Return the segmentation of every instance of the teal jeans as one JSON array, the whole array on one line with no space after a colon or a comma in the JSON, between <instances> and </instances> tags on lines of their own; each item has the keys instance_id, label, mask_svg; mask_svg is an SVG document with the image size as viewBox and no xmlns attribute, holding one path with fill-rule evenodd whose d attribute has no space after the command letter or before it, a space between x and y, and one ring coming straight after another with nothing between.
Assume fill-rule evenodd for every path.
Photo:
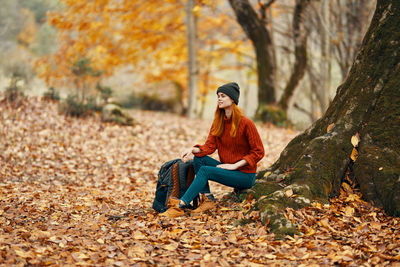
<instances>
[{"instance_id":1,"label":"teal jeans","mask_svg":"<svg viewBox=\"0 0 400 267\"><path fill-rule=\"evenodd\" d=\"M195 178L190 186L181 199L187 204L190 204L193 199L200 193L210 193L209 181L214 181L222 184L227 186L239 189L246 189L250 188L254 185L255 181L256 173L245 173L238 170L228 170L216 167L218 165L222 163L208 156L200 157L195 156L193 161L195 174L196 174Z\"/></svg>"}]
</instances>

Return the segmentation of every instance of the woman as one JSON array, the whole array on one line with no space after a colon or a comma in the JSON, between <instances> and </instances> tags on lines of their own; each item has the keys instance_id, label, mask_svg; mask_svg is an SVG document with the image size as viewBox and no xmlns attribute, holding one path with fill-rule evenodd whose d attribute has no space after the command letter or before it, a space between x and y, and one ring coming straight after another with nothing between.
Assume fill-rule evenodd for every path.
<instances>
[{"instance_id":1,"label":"woman","mask_svg":"<svg viewBox=\"0 0 400 267\"><path fill-rule=\"evenodd\" d=\"M198 208L192 211L192 213L198 213L215 208L215 200L210 191L208 180L214 181L230 187L241 189L246 189L250 188L254 185L257 166L257 162L263 158L264 154L264 148L261 139L253 122L248 118L244 116L242 111L237 107L240 93L240 89L237 83L232 82L221 86L217 89L218 104L210 131L209 135L204 145L195 145L182 154L182 160L186 161L193 153L194 157L194 170L196 174L195 179L180 200L171 198L168 204L169 208L166 212L162 213L163 216L172 217L180 216L184 214L183 210L199 193L203 195L203 200ZM220 162L208 156L216 150L218 150Z\"/></svg>"}]
</instances>

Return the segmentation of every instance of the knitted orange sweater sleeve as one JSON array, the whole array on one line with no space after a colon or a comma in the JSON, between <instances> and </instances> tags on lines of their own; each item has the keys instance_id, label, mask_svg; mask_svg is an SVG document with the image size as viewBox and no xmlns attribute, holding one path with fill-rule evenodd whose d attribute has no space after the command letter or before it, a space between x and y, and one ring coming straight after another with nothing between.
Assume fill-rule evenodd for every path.
<instances>
[{"instance_id":1,"label":"knitted orange sweater sleeve","mask_svg":"<svg viewBox=\"0 0 400 267\"><path fill-rule=\"evenodd\" d=\"M198 157L202 157L214 153L217 148L216 137L211 133L212 131L212 126L211 128L208 137L204 145L200 145L198 144L194 146L200 148L201 152L194 154Z\"/></svg>"},{"instance_id":2,"label":"knitted orange sweater sleeve","mask_svg":"<svg viewBox=\"0 0 400 267\"><path fill-rule=\"evenodd\" d=\"M250 149L247 155L246 154L243 158L252 168L256 168L256 166L257 162L261 160L264 156L265 153L263 144L254 122L250 120L247 120L245 132L246 135L249 143Z\"/></svg>"}]
</instances>

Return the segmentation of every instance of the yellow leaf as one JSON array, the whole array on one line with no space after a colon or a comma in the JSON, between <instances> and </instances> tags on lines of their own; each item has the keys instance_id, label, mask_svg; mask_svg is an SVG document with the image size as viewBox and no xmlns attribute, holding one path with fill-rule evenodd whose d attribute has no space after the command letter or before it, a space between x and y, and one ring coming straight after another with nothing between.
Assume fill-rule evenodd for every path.
<instances>
[{"instance_id":1,"label":"yellow leaf","mask_svg":"<svg viewBox=\"0 0 400 267\"><path fill-rule=\"evenodd\" d=\"M342 184L343 189L347 192L349 193L353 193L353 191L350 185L344 182Z\"/></svg>"},{"instance_id":2,"label":"yellow leaf","mask_svg":"<svg viewBox=\"0 0 400 267\"><path fill-rule=\"evenodd\" d=\"M193 14L194 13L197 17L200 11L201 11L201 7L199 6L195 6L192 10Z\"/></svg>"},{"instance_id":3,"label":"yellow leaf","mask_svg":"<svg viewBox=\"0 0 400 267\"><path fill-rule=\"evenodd\" d=\"M28 251L25 251L21 249L14 249L14 250L17 256L18 255L19 257L26 258L32 258L34 256L32 252Z\"/></svg>"},{"instance_id":4,"label":"yellow leaf","mask_svg":"<svg viewBox=\"0 0 400 267\"><path fill-rule=\"evenodd\" d=\"M268 259L276 259L277 256L272 254L265 254L262 256Z\"/></svg>"},{"instance_id":5,"label":"yellow leaf","mask_svg":"<svg viewBox=\"0 0 400 267\"><path fill-rule=\"evenodd\" d=\"M178 248L178 244L176 243L174 244L169 244L163 247L165 248L165 249L170 251L174 251Z\"/></svg>"},{"instance_id":6,"label":"yellow leaf","mask_svg":"<svg viewBox=\"0 0 400 267\"><path fill-rule=\"evenodd\" d=\"M355 209L349 206L346 206L344 212L346 216L353 216L355 211L353 210Z\"/></svg>"},{"instance_id":7,"label":"yellow leaf","mask_svg":"<svg viewBox=\"0 0 400 267\"><path fill-rule=\"evenodd\" d=\"M359 196L356 194L349 194L345 200L347 202L358 201L360 200L360 196Z\"/></svg>"},{"instance_id":8,"label":"yellow leaf","mask_svg":"<svg viewBox=\"0 0 400 267\"><path fill-rule=\"evenodd\" d=\"M314 234L315 232L316 231L312 228L310 228L309 232L305 235L310 236Z\"/></svg>"},{"instance_id":9,"label":"yellow leaf","mask_svg":"<svg viewBox=\"0 0 400 267\"><path fill-rule=\"evenodd\" d=\"M380 171L383 170L383 167L380 167L379 169Z\"/></svg>"},{"instance_id":10,"label":"yellow leaf","mask_svg":"<svg viewBox=\"0 0 400 267\"><path fill-rule=\"evenodd\" d=\"M120 224L121 229L122 228L126 228L130 226L131 225L127 222L124 222Z\"/></svg>"},{"instance_id":11,"label":"yellow leaf","mask_svg":"<svg viewBox=\"0 0 400 267\"><path fill-rule=\"evenodd\" d=\"M79 259L88 259L89 257L89 256L83 253L79 253L78 256Z\"/></svg>"},{"instance_id":12,"label":"yellow leaf","mask_svg":"<svg viewBox=\"0 0 400 267\"><path fill-rule=\"evenodd\" d=\"M269 176L271 173L270 171L267 171L264 175L263 177L265 178Z\"/></svg>"},{"instance_id":13,"label":"yellow leaf","mask_svg":"<svg viewBox=\"0 0 400 267\"><path fill-rule=\"evenodd\" d=\"M133 247L129 247L128 250L128 257L132 258L132 259L137 257L142 259L147 256L147 253L145 249L141 247L137 246Z\"/></svg>"},{"instance_id":14,"label":"yellow leaf","mask_svg":"<svg viewBox=\"0 0 400 267\"><path fill-rule=\"evenodd\" d=\"M319 209L322 209L322 204L318 202L314 202L313 201L312 206Z\"/></svg>"},{"instance_id":15,"label":"yellow leaf","mask_svg":"<svg viewBox=\"0 0 400 267\"><path fill-rule=\"evenodd\" d=\"M350 158L354 161L356 161L358 157L358 152L356 148L354 147L351 154Z\"/></svg>"},{"instance_id":16,"label":"yellow leaf","mask_svg":"<svg viewBox=\"0 0 400 267\"><path fill-rule=\"evenodd\" d=\"M52 242L57 242L57 240L58 240L56 236L52 236L48 239Z\"/></svg>"},{"instance_id":17,"label":"yellow leaf","mask_svg":"<svg viewBox=\"0 0 400 267\"><path fill-rule=\"evenodd\" d=\"M135 239L142 240L146 239L146 236L141 232L137 230L137 231L134 232L133 237Z\"/></svg>"},{"instance_id":18,"label":"yellow leaf","mask_svg":"<svg viewBox=\"0 0 400 267\"><path fill-rule=\"evenodd\" d=\"M318 223L325 228L329 229L331 231L336 232L336 230L329 225L329 223L328 218L326 218L322 220Z\"/></svg>"},{"instance_id":19,"label":"yellow leaf","mask_svg":"<svg viewBox=\"0 0 400 267\"><path fill-rule=\"evenodd\" d=\"M210 261L211 259L211 253L210 255L209 253L205 255L203 259L206 261Z\"/></svg>"},{"instance_id":20,"label":"yellow leaf","mask_svg":"<svg viewBox=\"0 0 400 267\"><path fill-rule=\"evenodd\" d=\"M236 235L232 234L228 237L228 241L234 244L238 243L237 242L237 240Z\"/></svg>"}]
</instances>

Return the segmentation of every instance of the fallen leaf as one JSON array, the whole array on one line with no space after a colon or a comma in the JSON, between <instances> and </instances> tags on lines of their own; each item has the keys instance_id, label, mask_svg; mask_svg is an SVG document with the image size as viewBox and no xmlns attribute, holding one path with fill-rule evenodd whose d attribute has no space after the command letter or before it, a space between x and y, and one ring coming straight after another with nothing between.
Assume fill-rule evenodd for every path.
<instances>
[{"instance_id":1,"label":"fallen leaf","mask_svg":"<svg viewBox=\"0 0 400 267\"><path fill-rule=\"evenodd\" d=\"M346 206L344 212L346 216L353 216L355 211L353 210L355 209L349 206Z\"/></svg>"},{"instance_id":2,"label":"fallen leaf","mask_svg":"<svg viewBox=\"0 0 400 267\"><path fill-rule=\"evenodd\" d=\"M293 196L293 191L294 190L290 189L286 191L285 190L285 194L288 198L289 197Z\"/></svg>"},{"instance_id":3,"label":"fallen leaf","mask_svg":"<svg viewBox=\"0 0 400 267\"><path fill-rule=\"evenodd\" d=\"M271 173L270 171L267 171L264 175L263 177L265 178L269 176Z\"/></svg>"},{"instance_id":4,"label":"fallen leaf","mask_svg":"<svg viewBox=\"0 0 400 267\"><path fill-rule=\"evenodd\" d=\"M331 132L331 131L333 128L335 124L334 123L330 123L332 124L328 125L327 129L327 133Z\"/></svg>"},{"instance_id":5,"label":"fallen leaf","mask_svg":"<svg viewBox=\"0 0 400 267\"><path fill-rule=\"evenodd\" d=\"M360 137L358 133L356 133L356 134L352 136L351 141L351 142L353 146L353 147L357 147L360 141Z\"/></svg>"},{"instance_id":6,"label":"fallen leaf","mask_svg":"<svg viewBox=\"0 0 400 267\"><path fill-rule=\"evenodd\" d=\"M358 156L358 152L356 148L354 146L350 157L354 162L357 160Z\"/></svg>"}]
</instances>

